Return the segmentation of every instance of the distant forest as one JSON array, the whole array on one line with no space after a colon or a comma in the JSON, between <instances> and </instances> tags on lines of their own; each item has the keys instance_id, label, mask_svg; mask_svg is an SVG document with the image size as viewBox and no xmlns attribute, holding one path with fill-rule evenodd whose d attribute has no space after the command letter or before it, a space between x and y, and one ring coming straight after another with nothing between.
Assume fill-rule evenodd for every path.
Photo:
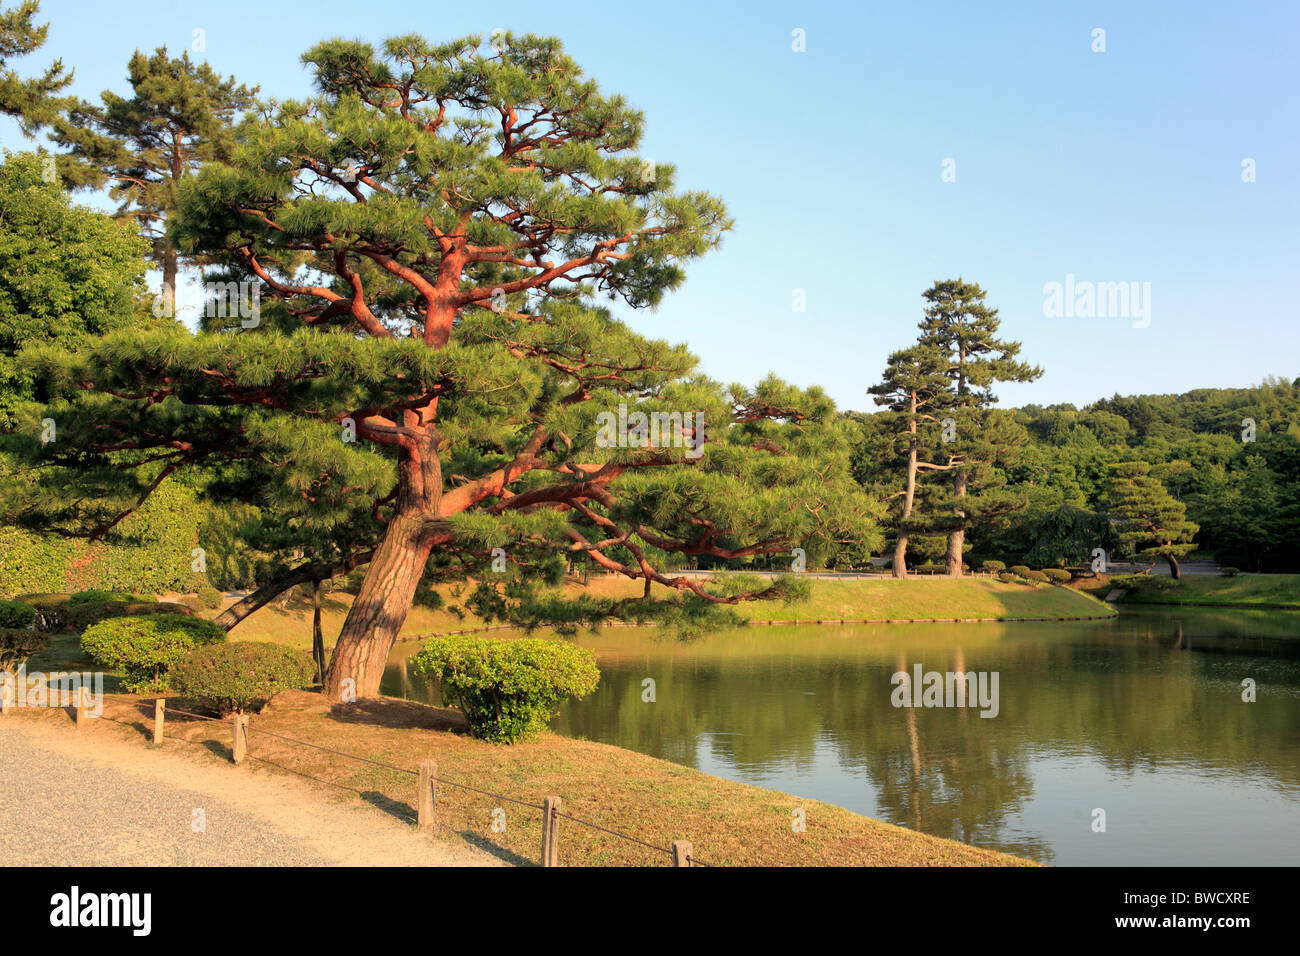
<instances>
[{"instance_id":1,"label":"distant forest","mask_svg":"<svg viewBox=\"0 0 1300 956\"><path fill-rule=\"evenodd\" d=\"M985 519L968 523L964 559L972 568L989 559L1038 567L1085 565L1093 548L1103 544L1120 557L1127 551L1114 521L1117 471L1128 462L1149 465L1148 475L1185 508L1186 519L1196 525L1189 553L1248 571L1300 571L1300 380L1268 379L1254 388L1201 388L1179 395L1115 395L1078 409L1072 404L1026 406L1009 412L1021 431L1007 443L988 480L997 491L997 505ZM894 500L900 480L899 456L888 454L892 412L848 413L862 430L853 465L858 481ZM923 508L908 548L908 564L926 566L942 561L946 541L941 532L944 515Z\"/></svg>"}]
</instances>

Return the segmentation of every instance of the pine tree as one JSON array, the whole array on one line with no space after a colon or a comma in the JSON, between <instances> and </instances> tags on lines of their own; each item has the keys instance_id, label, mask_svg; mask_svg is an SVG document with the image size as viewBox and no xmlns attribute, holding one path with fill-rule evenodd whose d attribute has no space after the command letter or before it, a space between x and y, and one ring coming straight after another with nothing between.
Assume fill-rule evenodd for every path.
<instances>
[{"instance_id":1,"label":"pine tree","mask_svg":"<svg viewBox=\"0 0 1300 956\"><path fill-rule=\"evenodd\" d=\"M1171 495L1160 480L1151 474L1151 467L1146 461L1120 462L1111 466L1111 482L1109 490L1109 511L1123 542L1137 554L1166 561L1173 579L1181 578L1177 559L1194 549L1192 539L1199 529L1197 524L1186 519L1186 506Z\"/></svg>"},{"instance_id":2,"label":"pine tree","mask_svg":"<svg viewBox=\"0 0 1300 956\"><path fill-rule=\"evenodd\" d=\"M1040 368L1016 360L1021 344L997 339L998 313L984 304L986 293L978 285L960 279L937 281L923 296L927 302L919 344L939 350L945 358L949 387L941 411L952 421L941 432L936 454L946 454L951 485L946 494L934 496L935 528L947 535L947 573L960 577L966 532L972 523L991 520L1023 506L1023 499L1005 489L1005 478L998 469L1016 456L1028 438L1010 414L993 408L997 400L991 388L1000 381L1030 382L1042 375ZM937 512L947 512L941 520Z\"/></svg>"},{"instance_id":3,"label":"pine tree","mask_svg":"<svg viewBox=\"0 0 1300 956\"><path fill-rule=\"evenodd\" d=\"M23 0L16 9L0 10L0 112L17 118L25 135L30 136L54 119L63 101L59 95L72 83L73 73L65 69L61 61L57 60L38 77L23 80L8 64L9 60L31 54L45 44L49 24L35 25L34 18L39 11L39 0Z\"/></svg>"},{"instance_id":4,"label":"pine tree","mask_svg":"<svg viewBox=\"0 0 1300 956\"><path fill-rule=\"evenodd\" d=\"M341 561L369 564L336 644L325 684L333 698L376 693L387 655L423 580L476 578L468 607L525 626L661 617L689 627L740 601L790 594L788 582L756 579L713 584L662 570L673 558L707 556L730 560L785 553L805 543L877 542L875 505L854 483L833 406L823 395L770 380L753 389L727 388L696 374L685 348L642 338L594 302L601 294L641 308L683 282L685 264L716 246L731 223L721 202L709 194L674 191L674 169L636 156L644 120L619 97L605 97L551 38L507 35L486 52L476 36L437 46L413 35L391 39L378 53L362 42L330 40L307 53L320 94L308 102L288 102L241 125L229 164L210 164L182 183L172 231L185 254L212 256L244 282L260 282L268 322L231 323L223 333L110 335L76 354L43 347L22 357L51 400L25 419L26 455L41 463L11 514L70 533L107 527L172 472L200 467L227 472L208 495L247 496L297 543L319 540L321 549L256 594L338 573ZM578 558L645 584L638 599L558 602L534 588L567 559ZM67 424L57 445L35 443L38 415ZM680 593L676 600L656 599L655 583Z\"/></svg>"},{"instance_id":5,"label":"pine tree","mask_svg":"<svg viewBox=\"0 0 1300 956\"><path fill-rule=\"evenodd\" d=\"M193 64L187 52L175 59L161 46L150 57L137 50L128 63L129 98L105 90L100 107L81 104L69 109L66 116L54 123L54 139L99 172L119 206L118 214L133 220L152 248L151 258L162 272L164 294L173 306L179 268L178 249L165 230L167 222L176 207L179 184L207 163L227 160L233 147L235 120L253 105L257 89L237 84L233 77L222 78L207 63Z\"/></svg>"},{"instance_id":6,"label":"pine tree","mask_svg":"<svg viewBox=\"0 0 1300 956\"><path fill-rule=\"evenodd\" d=\"M892 567L894 578L907 576L907 550L912 528L918 476L948 469L949 465L919 460L919 453L922 443L920 425L937 426L940 420L933 412L945 402L948 386L946 357L935 347L920 344L890 354L881 383L868 390L878 404L887 406L896 427L895 448L901 438L906 463Z\"/></svg>"}]
</instances>

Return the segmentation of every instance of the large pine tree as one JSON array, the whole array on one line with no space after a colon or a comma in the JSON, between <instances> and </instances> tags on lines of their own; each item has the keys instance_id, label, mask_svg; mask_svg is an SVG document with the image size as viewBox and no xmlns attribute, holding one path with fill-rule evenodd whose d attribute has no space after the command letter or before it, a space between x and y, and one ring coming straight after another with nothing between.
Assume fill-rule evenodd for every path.
<instances>
[{"instance_id":1,"label":"large pine tree","mask_svg":"<svg viewBox=\"0 0 1300 956\"><path fill-rule=\"evenodd\" d=\"M922 295L927 303L919 344L939 350L945 358L949 386L942 411L952 424L934 453L946 455L950 486L931 500L935 528L947 535L946 567L951 576L961 576L966 531L973 522L991 520L1023 506L1023 499L1007 490L1001 468L1013 459L1028 438L1009 413L993 408L997 400L992 387L1001 381L1028 382L1041 376L1041 369L1016 360L1021 344L998 339L998 311L985 305L986 292L978 285L958 279L938 281Z\"/></svg>"},{"instance_id":2,"label":"large pine tree","mask_svg":"<svg viewBox=\"0 0 1300 956\"><path fill-rule=\"evenodd\" d=\"M718 198L674 189L674 169L636 156L644 120L620 98L602 95L553 39L512 35L487 52L476 36L441 45L405 35L382 47L335 39L307 53L320 94L243 123L229 165L212 163L181 185L173 232L184 253L214 257L244 281L257 282L277 321L220 333L113 335L74 355L44 348L25 357L52 401L30 413L67 421L67 442L36 448L45 518L66 527L105 526L180 467L224 468L208 493L244 494L302 542L322 549L260 591L253 603L289 580L317 580L351 561L369 566L338 638L326 681L331 696L372 695L420 581L431 573L479 577L470 606L524 623L666 613L689 618L737 601L787 593L780 581L717 586L661 570L670 554L736 558L784 552L810 541L875 543L874 504L856 488L829 400L773 381L729 390L696 374L686 350L640 337L591 300L600 294L634 307L653 305L684 280L683 264L716 246L731 222ZM495 549L539 578L567 555L645 583L642 598L560 607L531 594L527 582L487 571ZM655 583L684 596L656 603Z\"/></svg>"}]
</instances>

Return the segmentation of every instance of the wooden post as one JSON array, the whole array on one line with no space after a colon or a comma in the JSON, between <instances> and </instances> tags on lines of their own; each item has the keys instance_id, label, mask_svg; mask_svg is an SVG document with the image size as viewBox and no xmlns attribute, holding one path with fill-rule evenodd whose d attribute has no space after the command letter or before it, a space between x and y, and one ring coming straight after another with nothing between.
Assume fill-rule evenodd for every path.
<instances>
[{"instance_id":1,"label":"wooden post","mask_svg":"<svg viewBox=\"0 0 1300 956\"><path fill-rule=\"evenodd\" d=\"M691 867L690 857L692 850L692 844L688 841L673 841L672 846L674 867Z\"/></svg>"},{"instance_id":2,"label":"wooden post","mask_svg":"<svg viewBox=\"0 0 1300 956\"><path fill-rule=\"evenodd\" d=\"M558 814L562 809L562 799L557 796L546 796L543 802L543 818L541 863L543 867L558 867Z\"/></svg>"},{"instance_id":3,"label":"wooden post","mask_svg":"<svg viewBox=\"0 0 1300 956\"><path fill-rule=\"evenodd\" d=\"M154 745L162 744L164 737L165 707L165 699L159 698L155 700L154 718L153 741Z\"/></svg>"},{"instance_id":4,"label":"wooden post","mask_svg":"<svg viewBox=\"0 0 1300 956\"><path fill-rule=\"evenodd\" d=\"M246 758L247 738L247 716L242 714L236 714L233 720L233 736L232 757L233 763L239 764Z\"/></svg>"},{"instance_id":5,"label":"wooden post","mask_svg":"<svg viewBox=\"0 0 1300 956\"><path fill-rule=\"evenodd\" d=\"M80 728L85 725L88 720L86 697L88 689L83 685L78 685L75 703L75 722L77 727Z\"/></svg>"},{"instance_id":6,"label":"wooden post","mask_svg":"<svg viewBox=\"0 0 1300 956\"><path fill-rule=\"evenodd\" d=\"M425 828L433 825L436 802L436 786L437 764L435 760L426 760L421 762L419 769L417 804L418 827Z\"/></svg>"}]
</instances>

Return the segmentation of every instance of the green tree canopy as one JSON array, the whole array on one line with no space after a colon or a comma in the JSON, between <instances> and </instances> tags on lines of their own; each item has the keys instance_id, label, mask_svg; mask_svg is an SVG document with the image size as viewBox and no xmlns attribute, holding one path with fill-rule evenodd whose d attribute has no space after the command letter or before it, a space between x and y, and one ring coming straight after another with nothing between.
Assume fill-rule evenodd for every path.
<instances>
[{"instance_id":1,"label":"green tree canopy","mask_svg":"<svg viewBox=\"0 0 1300 956\"><path fill-rule=\"evenodd\" d=\"M58 183L45 175L47 154L7 154L0 166L0 419L10 424L15 402L31 395L30 382L15 365L12 357L26 344L59 342L73 349L106 332L134 324L137 297L143 294L144 245L127 227L102 214L74 205Z\"/></svg>"},{"instance_id":2,"label":"green tree canopy","mask_svg":"<svg viewBox=\"0 0 1300 956\"><path fill-rule=\"evenodd\" d=\"M661 554L739 556L784 553L807 542L876 542L875 506L853 482L837 415L826 396L769 380L752 389L724 387L697 374L686 349L637 335L593 301L602 294L635 307L652 305L683 281L685 264L717 245L731 221L715 196L675 190L672 166L648 164L635 154L644 120L619 97L604 96L551 38L507 35L489 51L474 37L436 46L414 35L388 40L379 51L354 41L328 41L307 53L320 94L242 123L228 165L211 163L181 184L173 232L184 252L218 259L299 327L255 323L220 333L110 334L87 350L32 349L24 359L52 399L40 413L68 422L68 441L27 450L40 460L44 520L70 528L102 527L176 469L225 463L225 489L238 489L303 540L370 564L336 645L326 684L332 695L375 693L388 652L422 578L431 572L480 576L474 606L524 622L665 614L698 618L714 607L788 592L783 581L712 586L656 567ZM645 584L643 598L556 608L510 574L493 575L492 562L538 567L575 555ZM654 583L685 593L678 601L655 601ZM93 496L78 490L91 478L102 482Z\"/></svg>"}]
</instances>

